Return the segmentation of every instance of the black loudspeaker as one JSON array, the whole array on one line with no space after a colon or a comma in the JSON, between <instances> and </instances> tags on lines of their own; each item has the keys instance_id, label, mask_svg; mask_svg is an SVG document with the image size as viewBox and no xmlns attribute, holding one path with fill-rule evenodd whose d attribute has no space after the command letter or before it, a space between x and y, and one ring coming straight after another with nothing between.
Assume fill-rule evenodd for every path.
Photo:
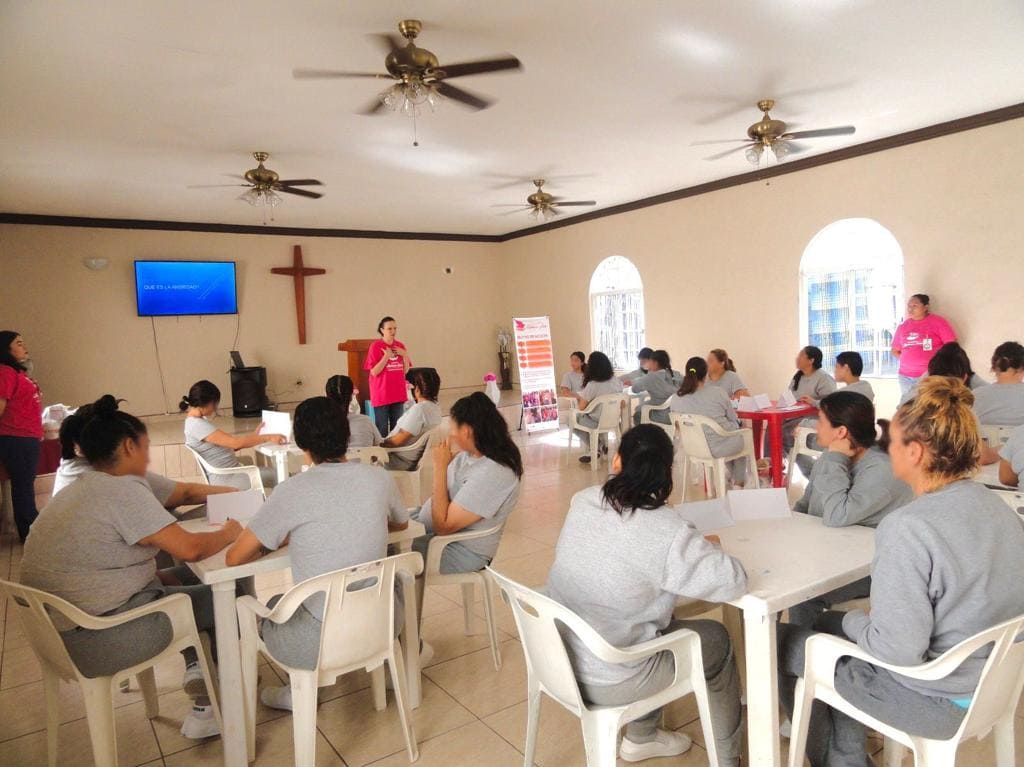
<instances>
[{"instance_id":1,"label":"black loudspeaker","mask_svg":"<svg viewBox=\"0 0 1024 767\"><path fill-rule=\"evenodd\" d=\"M230 370L233 411L234 417L260 417L262 411L267 405L266 389L267 385L266 367L237 367Z\"/></svg>"}]
</instances>

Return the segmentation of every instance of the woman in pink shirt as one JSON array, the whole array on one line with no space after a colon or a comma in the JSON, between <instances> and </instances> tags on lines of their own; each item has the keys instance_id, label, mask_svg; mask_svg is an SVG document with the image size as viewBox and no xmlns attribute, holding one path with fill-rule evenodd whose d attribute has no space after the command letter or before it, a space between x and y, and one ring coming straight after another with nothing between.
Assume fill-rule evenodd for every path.
<instances>
[{"instance_id":1,"label":"woman in pink shirt","mask_svg":"<svg viewBox=\"0 0 1024 767\"><path fill-rule=\"evenodd\" d=\"M403 412L407 396L405 376L411 365L411 360L404 344L396 339L397 323L393 317L385 316L378 325L378 332L381 336L381 340L375 341L368 350L364 366L369 372L370 398L378 430L383 435L389 434L396 425Z\"/></svg>"},{"instance_id":2,"label":"woman in pink shirt","mask_svg":"<svg viewBox=\"0 0 1024 767\"><path fill-rule=\"evenodd\" d=\"M34 486L43 435L40 389L28 375L26 365L29 355L22 338L17 331L0 331L0 460L10 479L14 519L20 539L24 542L37 515Z\"/></svg>"},{"instance_id":3,"label":"woman in pink shirt","mask_svg":"<svg viewBox=\"0 0 1024 767\"><path fill-rule=\"evenodd\" d=\"M955 332L946 319L929 311L929 296L925 294L913 294L907 302L908 317L899 325L893 338L892 353L899 358L899 381L902 394L906 394L919 378L927 374L928 363L941 346L946 343L957 340Z\"/></svg>"}]
</instances>

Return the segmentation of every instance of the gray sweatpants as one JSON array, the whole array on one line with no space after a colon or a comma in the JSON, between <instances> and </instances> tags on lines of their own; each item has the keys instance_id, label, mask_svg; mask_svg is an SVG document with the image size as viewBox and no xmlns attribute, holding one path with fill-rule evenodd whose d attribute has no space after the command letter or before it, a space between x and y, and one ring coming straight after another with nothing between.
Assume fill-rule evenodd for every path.
<instances>
[{"instance_id":1,"label":"gray sweatpants","mask_svg":"<svg viewBox=\"0 0 1024 767\"><path fill-rule=\"evenodd\" d=\"M702 657L710 704L710 713L721 767L738 765L742 748L741 707L738 674L728 634L720 623L710 620L672 621L663 633L684 629L692 630L700 636ZM579 685L585 701L598 705L622 705L655 694L664 689L673 681L675 673L674 659L671 653L665 652L655 656L655 663L644 674L614 685ZM657 708L647 715L628 724L625 735L633 742L641 743L653 740L663 711Z\"/></svg>"},{"instance_id":2,"label":"gray sweatpants","mask_svg":"<svg viewBox=\"0 0 1024 767\"><path fill-rule=\"evenodd\" d=\"M929 696L909 689L888 672L858 659L846 658L837 664L835 680L836 689L842 697L879 720L912 734L934 739L948 739L956 732L967 712L946 698ZM866 748L866 727L859 722L817 700L812 705L806 753L812 767L864 767L870 764ZM787 714L792 719L796 681L804 672L805 640L817 632L789 624L780 624L778 628L780 697ZM830 633L841 635L841 613L827 613L818 622Z\"/></svg>"},{"instance_id":3,"label":"gray sweatpants","mask_svg":"<svg viewBox=\"0 0 1024 767\"><path fill-rule=\"evenodd\" d=\"M60 633L70 656L82 674L88 678L109 676L156 656L170 644L172 637L171 623L164 614L150 614L112 628L100 630L77 628ZM207 631L213 645L214 635L214 620L212 591L209 586L202 585L186 565L163 571L173 574L184 585L167 587L156 580L115 609L102 615L106 617L123 613L172 594L185 593L190 597L198 631ZM197 660L195 649L189 648L182 652L187 663Z\"/></svg>"},{"instance_id":4,"label":"gray sweatpants","mask_svg":"<svg viewBox=\"0 0 1024 767\"><path fill-rule=\"evenodd\" d=\"M819 631L823 629L815 625L816 621L835 605L855 599L870 597L871 580L869 576L789 608L789 623L793 625L808 628L814 628Z\"/></svg>"}]
</instances>

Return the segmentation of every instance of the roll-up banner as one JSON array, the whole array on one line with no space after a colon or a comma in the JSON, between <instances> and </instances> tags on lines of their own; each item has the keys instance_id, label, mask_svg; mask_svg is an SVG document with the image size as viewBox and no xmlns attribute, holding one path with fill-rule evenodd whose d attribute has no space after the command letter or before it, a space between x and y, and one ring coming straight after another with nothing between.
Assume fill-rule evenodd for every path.
<instances>
[{"instance_id":1,"label":"roll-up banner","mask_svg":"<svg viewBox=\"0 0 1024 767\"><path fill-rule=\"evenodd\" d=\"M557 429L559 425L555 371L549 317L514 318L513 323L523 408L523 422L528 432Z\"/></svg>"}]
</instances>

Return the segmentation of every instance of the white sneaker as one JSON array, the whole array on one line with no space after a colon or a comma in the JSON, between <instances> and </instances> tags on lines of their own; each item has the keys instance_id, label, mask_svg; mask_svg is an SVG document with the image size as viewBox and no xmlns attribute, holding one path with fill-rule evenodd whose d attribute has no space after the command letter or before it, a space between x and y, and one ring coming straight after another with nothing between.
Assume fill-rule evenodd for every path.
<instances>
[{"instance_id":1,"label":"white sneaker","mask_svg":"<svg viewBox=\"0 0 1024 767\"><path fill-rule=\"evenodd\" d=\"M193 706L191 711L182 724L180 732L183 737L195 740L199 740L219 735L221 730L213 711L212 706Z\"/></svg>"},{"instance_id":2,"label":"white sneaker","mask_svg":"<svg viewBox=\"0 0 1024 767\"><path fill-rule=\"evenodd\" d=\"M205 680L198 662L192 662L187 665L182 680L182 688L189 697L194 700L208 696L208 692Z\"/></svg>"},{"instance_id":3,"label":"white sneaker","mask_svg":"<svg viewBox=\"0 0 1024 767\"><path fill-rule=\"evenodd\" d=\"M276 687L266 687L261 690L260 695L261 702L266 706L274 709L292 711L292 698L290 685Z\"/></svg>"},{"instance_id":4,"label":"white sneaker","mask_svg":"<svg viewBox=\"0 0 1024 767\"><path fill-rule=\"evenodd\" d=\"M789 718L787 716L780 725L779 729L779 733L782 738L790 739L792 730L792 724Z\"/></svg>"},{"instance_id":5,"label":"white sneaker","mask_svg":"<svg viewBox=\"0 0 1024 767\"><path fill-rule=\"evenodd\" d=\"M654 740L643 743L635 743L624 736L620 747L619 756L624 760L630 762L637 762L652 758L673 756L682 754L689 750L693 741L684 733L669 731L658 729Z\"/></svg>"}]
</instances>

